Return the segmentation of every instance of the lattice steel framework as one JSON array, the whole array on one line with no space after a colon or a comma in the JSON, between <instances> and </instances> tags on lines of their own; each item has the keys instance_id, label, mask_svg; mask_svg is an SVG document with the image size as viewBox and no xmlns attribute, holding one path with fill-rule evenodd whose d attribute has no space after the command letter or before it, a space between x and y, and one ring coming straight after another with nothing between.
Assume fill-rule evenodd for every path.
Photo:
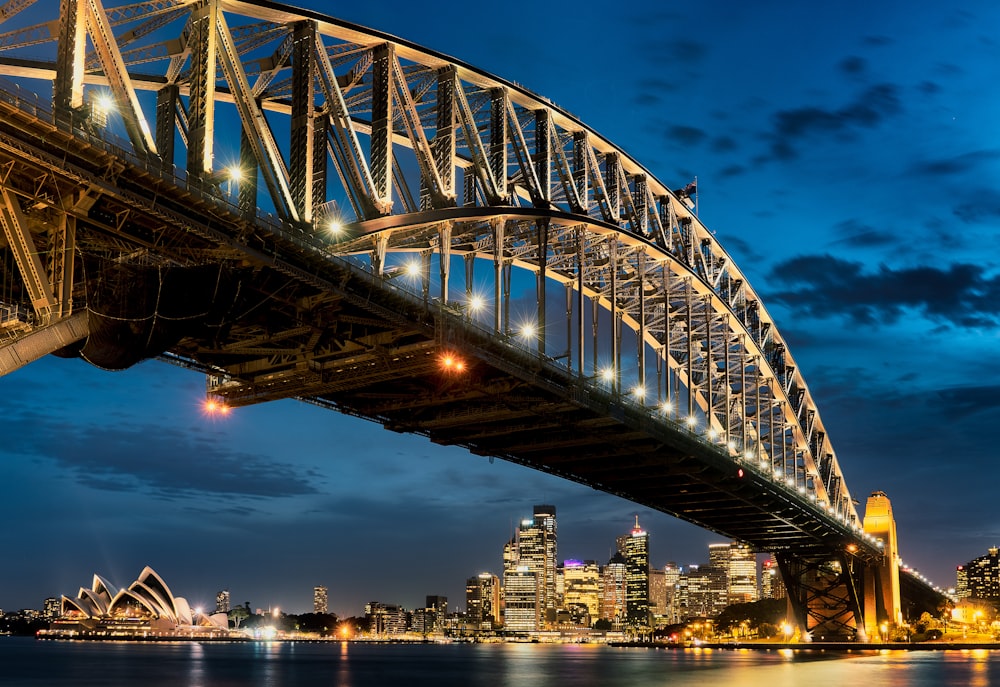
<instances>
[{"instance_id":1,"label":"lattice steel framework","mask_svg":"<svg viewBox=\"0 0 1000 687\"><path fill-rule=\"evenodd\" d=\"M398 38L281 5L223 0L152 0L111 7L98 0L61 0L43 7L13 0L0 9L6 32L0 35L0 75L51 82L54 119L84 135L109 140L107 120L124 130L129 158L197 193L233 200L245 221L254 222L258 205L274 212L285 232L325 245L330 254L360 260L385 283L400 275L402 253L419 257L419 291L428 307L465 307L470 324L512 341L522 332L511 311L513 285L523 273L534 279L533 348L574 375L608 389L622 402L660 411L798 499L816 504L853 532L860 531L856 509L814 400L777 326L741 270L694 213L689 191L672 191L635 160L566 111L523 87ZM38 189L6 184L0 175L4 248L16 260L4 279L19 277L25 288L3 294L3 333L11 342L67 319L73 311L75 217L95 201L93 190L54 202ZM278 397L239 380L236 367L218 370L233 404ZM472 311L479 298L475 269L485 265L492 292L482 313ZM159 258L216 260L226 251L186 248ZM26 218L24 209L36 201L60 210L55 221ZM257 354L263 349L250 338L226 350ZM52 60L37 59L38 45L51 48ZM99 93L108 93L114 110L99 107ZM155 127L147 125L146 109L155 115ZM288 383L288 396L305 388Z\"/></svg>"}]
</instances>

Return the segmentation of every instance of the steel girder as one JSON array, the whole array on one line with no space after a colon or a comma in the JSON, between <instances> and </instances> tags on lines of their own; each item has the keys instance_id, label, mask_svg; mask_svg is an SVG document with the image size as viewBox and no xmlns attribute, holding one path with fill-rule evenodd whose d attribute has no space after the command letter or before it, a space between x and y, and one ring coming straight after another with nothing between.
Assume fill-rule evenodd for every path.
<instances>
[{"instance_id":1,"label":"steel girder","mask_svg":"<svg viewBox=\"0 0 1000 687\"><path fill-rule=\"evenodd\" d=\"M137 154L160 152L170 168L175 126L186 149L188 173L211 189L221 181L218 147L233 144L231 129L217 125L224 111L237 115L242 133L239 153L246 180L238 189L244 219L268 202L296 231L319 236L334 206L347 231L335 250L362 257L381 275L396 252L420 253L424 276L437 264L443 302L448 300L451 255L466 257L470 272L478 257L493 265L492 331L512 333L510 307L512 268L530 270L537 281L537 323L552 315L546 304L547 283L566 286L566 335L557 337L567 367L586 377L599 373L598 349L611 349L613 390L624 398L631 382L666 403L678 417L693 416L710 441L769 474L771 480L812 497L853 527L858 518L829 438L808 388L771 317L741 271L685 201L632 158L564 110L521 87L415 45L313 13L235 0L166 0L105 7L97 0L61 0L61 13L46 23L48 40L60 39L50 62L21 54L37 41L38 28L14 26L0 44L13 59L0 63L0 74L52 79L56 110L85 116L83 93L93 85L110 85ZM159 90L155 141L142 120L141 92ZM102 69L86 71L81 27L88 28ZM278 140L268 117L290 116L288 141ZM326 161L332 162L341 186L324 182ZM265 182L268 198L256 197L257 173ZM547 341L538 339L539 352L551 356ZM429 275L419 289L429 295ZM143 73L127 71L141 62Z\"/></svg>"}]
</instances>

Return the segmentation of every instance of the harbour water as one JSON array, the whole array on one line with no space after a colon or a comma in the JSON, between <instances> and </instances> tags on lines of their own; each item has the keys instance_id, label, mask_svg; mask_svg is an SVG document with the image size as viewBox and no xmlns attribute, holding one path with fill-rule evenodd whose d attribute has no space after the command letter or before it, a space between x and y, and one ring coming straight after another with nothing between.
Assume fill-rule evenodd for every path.
<instances>
[{"instance_id":1,"label":"harbour water","mask_svg":"<svg viewBox=\"0 0 1000 687\"><path fill-rule=\"evenodd\" d=\"M9 687L43 686L158 687L320 687L448 686L477 687L684 687L702 685L753 687L842 687L846 685L878 685L884 687L1000 686L1000 650L851 652L617 648L599 645L503 644L399 645L283 642L221 643L151 643L40 641L28 638L0 638L0 684Z\"/></svg>"}]
</instances>

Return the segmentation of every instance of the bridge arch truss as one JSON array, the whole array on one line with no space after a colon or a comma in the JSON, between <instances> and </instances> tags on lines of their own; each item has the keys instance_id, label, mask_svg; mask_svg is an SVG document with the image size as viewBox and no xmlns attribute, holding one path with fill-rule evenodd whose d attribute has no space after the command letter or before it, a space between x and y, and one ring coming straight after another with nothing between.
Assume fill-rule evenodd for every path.
<instances>
[{"instance_id":1,"label":"bridge arch truss","mask_svg":"<svg viewBox=\"0 0 1000 687\"><path fill-rule=\"evenodd\" d=\"M72 130L109 140L109 129L119 127L132 158L172 176L177 183L226 203L259 231L268 231L257 219L260 206L274 213L284 230L324 246L331 255L361 260L378 279L402 282L400 254L420 259L414 288L427 304L464 308L469 321L560 364L580 378L606 385L622 402L656 409L710 441L733 459L827 509L831 517L860 532L852 496L809 388L771 316L739 267L694 212L693 189L671 190L634 159L568 112L518 84L392 36L274 3L230 0L150 0L114 6L99 0L60 0L59 7L25 0L7 4L0 35L0 75L51 82L54 119ZM22 293L5 297L4 335L12 338L71 317L72 246L73 221L46 237L57 249L37 250L42 239L25 212L30 193L0 183L4 194L3 235L25 285ZM513 285L535 285L532 323L537 334L526 344L510 311ZM481 297L474 274L485 269L491 289L485 310L473 313L473 300ZM35 58L38 46L49 48L51 60Z\"/></svg>"}]
</instances>

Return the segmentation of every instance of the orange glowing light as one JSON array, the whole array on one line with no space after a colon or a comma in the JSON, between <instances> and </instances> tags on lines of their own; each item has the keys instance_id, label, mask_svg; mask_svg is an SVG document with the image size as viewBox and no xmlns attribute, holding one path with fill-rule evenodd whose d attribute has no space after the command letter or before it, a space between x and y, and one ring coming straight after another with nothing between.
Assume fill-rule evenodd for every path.
<instances>
[{"instance_id":1,"label":"orange glowing light","mask_svg":"<svg viewBox=\"0 0 1000 687\"><path fill-rule=\"evenodd\" d=\"M446 371L453 372L463 372L465 368L465 364L463 360L450 353L446 353L441 358L441 365Z\"/></svg>"}]
</instances>

